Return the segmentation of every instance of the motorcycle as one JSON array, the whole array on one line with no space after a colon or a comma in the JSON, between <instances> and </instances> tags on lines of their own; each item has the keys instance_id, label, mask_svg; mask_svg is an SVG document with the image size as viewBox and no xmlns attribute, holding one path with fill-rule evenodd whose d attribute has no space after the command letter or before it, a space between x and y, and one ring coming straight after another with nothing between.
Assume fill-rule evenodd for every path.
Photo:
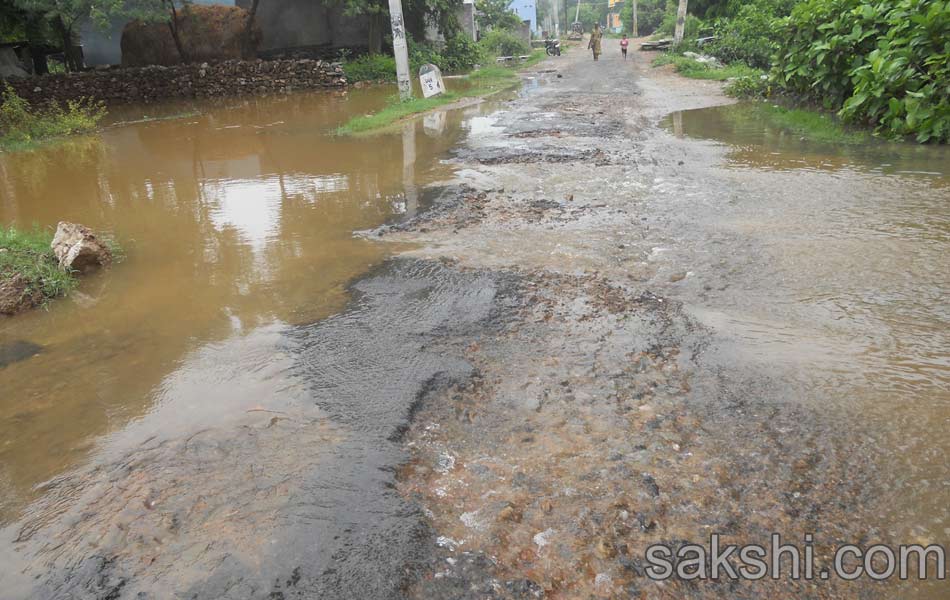
<instances>
[{"instance_id":1,"label":"motorcycle","mask_svg":"<svg viewBox=\"0 0 950 600\"><path fill-rule=\"evenodd\" d=\"M561 56L561 45L559 39L545 39L545 51L548 56Z\"/></svg>"}]
</instances>

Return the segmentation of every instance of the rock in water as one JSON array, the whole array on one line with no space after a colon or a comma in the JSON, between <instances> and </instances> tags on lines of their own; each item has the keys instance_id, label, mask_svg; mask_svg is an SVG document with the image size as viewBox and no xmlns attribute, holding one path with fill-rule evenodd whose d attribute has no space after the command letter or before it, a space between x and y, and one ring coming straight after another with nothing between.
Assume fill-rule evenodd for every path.
<instances>
[{"instance_id":1,"label":"rock in water","mask_svg":"<svg viewBox=\"0 0 950 600\"><path fill-rule=\"evenodd\" d=\"M51 246L53 252L58 261L61 268L79 271L85 271L98 266L104 266L110 264L112 260L112 254L107 245L95 236L91 230L83 225L65 222L59 222Z\"/></svg>"},{"instance_id":2,"label":"rock in water","mask_svg":"<svg viewBox=\"0 0 950 600\"><path fill-rule=\"evenodd\" d=\"M0 369L12 363L28 359L42 351L42 347L36 344L23 340L18 340L8 343L0 343Z\"/></svg>"}]
</instances>

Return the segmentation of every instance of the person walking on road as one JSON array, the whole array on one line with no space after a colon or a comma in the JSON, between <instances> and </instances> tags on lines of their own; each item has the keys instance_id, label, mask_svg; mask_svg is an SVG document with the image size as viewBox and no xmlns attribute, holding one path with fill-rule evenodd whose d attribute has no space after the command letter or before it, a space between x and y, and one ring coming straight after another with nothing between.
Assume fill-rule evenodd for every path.
<instances>
[{"instance_id":1,"label":"person walking on road","mask_svg":"<svg viewBox=\"0 0 950 600\"><path fill-rule=\"evenodd\" d=\"M591 49L593 53L593 57L594 61L597 61L602 51L601 46L602 33L599 24L595 24L589 42L589 49Z\"/></svg>"},{"instance_id":2,"label":"person walking on road","mask_svg":"<svg viewBox=\"0 0 950 600\"><path fill-rule=\"evenodd\" d=\"M626 60L629 41L626 34L624 34L620 42L620 46L623 58Z\"/></svg>"}]
</instances>

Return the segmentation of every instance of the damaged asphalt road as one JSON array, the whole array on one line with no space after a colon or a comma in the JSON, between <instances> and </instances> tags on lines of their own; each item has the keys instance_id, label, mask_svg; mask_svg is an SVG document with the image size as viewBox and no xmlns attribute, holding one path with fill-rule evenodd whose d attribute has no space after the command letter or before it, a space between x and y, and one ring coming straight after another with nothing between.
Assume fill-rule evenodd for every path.
<instances>
[{"instance_id":1,"label":"damaged asphalt road","mask_svg":"<svg viewBox=\"0 0 950 600\"><path fill-rule=\"evenodd\" d=\"M761 242L715 221L721 212L748 210L738 199L761 182L748 174L715 172L723 149L669 135L658 124L671 111L728 103L714 83L683 80L610 55L593 65L579 48L543 64L560 75L513 99L488 104L485 126L452 151L456 177L424 191L426 212L360 235L400 244L402 252L351 285L346 310L320 322L273 328L201 349L195 358L216 380L186 383L214 397L244 386L261 385L262 405L228 405L226 414L170 415L177 406L163 406L108 441L104 459L48 482L31 517L3 530L16 550L0 557L11 569L0 582L16 598L330 598L869 598L894 596L892 585L836 581L654 581L645 576L645 550L653 544L705 543L714 531L737 543L765 543L773 531L794 542L814 534L817 567L828 566L832 543L895 540L880 518L888 484L874 436L844 407L824 402L823 391L800 377L796 364L758 355L715 325L716 312L749 304L788 305ZM6 362L39 349L12 347Z\"/></svg>"},{"instance_id":2,"label":"damaged asphalt road","mask_svg":"<svg viewBox=\"0 0 950 600\"><path fill-rule=\"evenodd\" d=\"M491 112L489 127L453 153L458 180L434 192L431 210L414 219L370 234L419 246L406 256L452 263L457 268L513 273L522 279L519 315L502 331L484 332L471 338L463 353L476 372L471 379L425 394L406 437L413 459L399 471L399 491L424 508L436 537L433 562L407 592L413 598L730 598L873 597L884 592L880 586L836 581L654 582L645 576L645 550L652 544L706 543L712 531L727 536L731 543L762 543L773 531L792 541L815 535L817 564L829 567L831 542L885 535L873 526L877 480L865 431L832 408L819 414L798 402L798 390L777 371L745 359L687 306L726 291L734 271L758 259L748 240L731 239L728 262L698 249L706 263L691 267L668 258L682 220L691 219L677 176L692 168L691 179L705 180L704 167L717 161L715 153L694 142L677 141L657 127L660 116L674 110L726 103L715 85L656 74L639 79L639 68L610 57L593 67L576 51L557 64L564 76ZM711 187L709 205L731 192Z\"/></svg>"}]
</instances>

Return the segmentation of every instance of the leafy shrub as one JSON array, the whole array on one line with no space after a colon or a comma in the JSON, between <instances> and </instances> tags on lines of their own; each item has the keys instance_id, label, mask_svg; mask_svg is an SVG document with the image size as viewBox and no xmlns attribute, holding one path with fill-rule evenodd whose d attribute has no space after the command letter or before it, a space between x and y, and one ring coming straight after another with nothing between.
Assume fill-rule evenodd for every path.
<instances>
[{"instance_id":1,"label":"leafy shrub","mask_svg":"<svg viewBox=\"0 0 950 600\"><path fill-rule=\"evenodd\" d=\"M919 142L947 142L950 138L950 68L950 0L897 0L873 3L868 0L806 0L794 9L789 19L774 78L789 92L838 111L844 120L873 126L878 133L891 137L915 135Z\"/></svg>"},{"instance_id":2,"label":"leafy shrub","mask_svg":"<svg viewBox=\"0 0 950 600\"><path fill-rule=\"evenodd\" d=\"M688 13L684 25L684 41L689 40L693 40L698 37L707 27L701 19ZM664 16L662 21L656 32L666 37L672 37L674 34L677 15L675 7L670 11L668 10Z\"/></svg>"},{"instance_id":3,"label":"leafy shrub","mask_svg":"<svg viewBox=\"0 0 950 600\"><path fill-rule=\"evenodd\" d=\"M343 64L343 70L349 82L372 81L396 81L395 66L395 61L392 56L381 54L359 56L355 59L346 60Z\"/></svg>"},{"instance_id":4,"label":"leafy shrub","mask_svg":"<svg viewBox=\"0 0 950 600\"><path fill-rule=\"evenodd\" d=\"M638 7L638 33L641 35L649 35L657 31L660 27L667 12L668 0L640 0Z\"/></svg>"},{"instance_id":5,"label":"leafy shrub","mask_svg":"<svg viewBox=\"0 0 950 600\"><path fill-rule=\"evenodd\" d=\"M525 40L509 31L503 30L493 30L485 35L478 43L482 50L489 55L508 56L515 56L526 55L530 53L530 46Z\"/></svg>"},{"instance_id":6,"label":"leafy shrub","mask_svg":"<svg viewBox=\"0 0 950 600\"><path fill-rule=\"evenodd\" d=\"M779 47L777 41L782 24L778 17L787 16L785 3L772 0L758 0L742 6L734 17L721 19L716 22L714 27L716 39L705 47L706 51L727 63L741 61L753 67L766 69L770 67L773 54L777 52Z\"/></svg>"},{"instance_id":7,"label":"leafy shrub","mask_svg":"<svg viewBox=\"0 0 950 600\"><path fill-rule=\"evenodd\" d=\"M763 74L756 74L737 77L729 82L724 89L726 94L737 98L748 99L763 99L768 98L771 94L771 86L768 76Z\"/></svg>"},{"instance_id":8,"label":"leafy shrub","mask_svg":"<svg viewBox=\"0 0 950 600\"><path fill-rule=\"evenodd\" d=\"M90 100L68 101L65 107L52 103L41 109L35 109L24 99L18 96L11 86L7 84L2 94L2 105L0 105L0 146L26 144L36 141L90 131L94 130L105 115L104 105Z\"/></svg>"},{"instance_id":9,"label":"leafy shrub","mask_svg":"<svg viewBox=\"0 0 950 600\"><path fill-rule=\"evenodd\" d=\"M420 66L428 63L435 64L441 67L443 61L443 57L437 48L432 45L415 41L412 37L407 37L410 64L413 72L416 72Z\"/></svg>"},{"instance_id":10,"label":"leafy shrub","mask_svg":"<svg viewBox=\"0 0 950 600\"><path fill-rule=\"evenodd\" d=\"M480 47L469 37L465 35L458 35L449 39L446 43L442 51L443 64L438 65L444 70L451 72L461 72L470 70L476 65L483 62L483 54Z\"/></svg>"}]
</instances>

